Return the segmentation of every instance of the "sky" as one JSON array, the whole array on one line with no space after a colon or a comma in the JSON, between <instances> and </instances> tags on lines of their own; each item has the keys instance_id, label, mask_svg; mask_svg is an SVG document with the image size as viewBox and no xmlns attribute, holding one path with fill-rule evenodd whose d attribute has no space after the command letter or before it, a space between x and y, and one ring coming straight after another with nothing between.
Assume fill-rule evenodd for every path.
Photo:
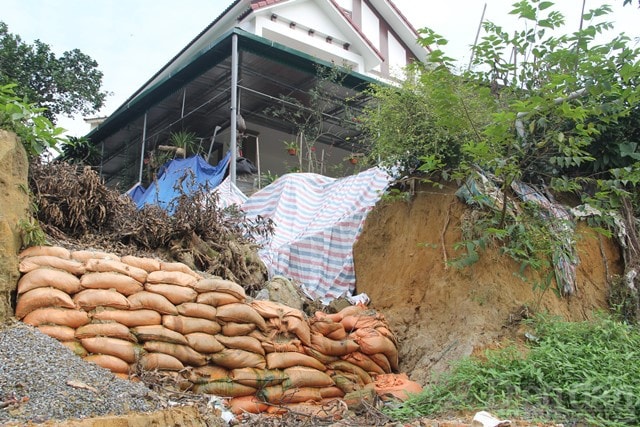
<instances>
[{"instance_id":1,"label":"sky","mask_svg":"<svg viewBox=\"0 0 640 427\"><path fill-rule=\"evenodd\" d=\"M70 0L2 0L0 20L7 24L11 33L19 35L28 44L37 39L48 44L57 55L76 48L98 61L98 69L103 72L103 89L110 93L104 108L94 116L106 116L112 113L130 96L231 4L231 0ZM392 0L416 29L429 27L450 41L443 49L448 56L458 59L460 67L468 64L470 47L474 42L485 4L486 8L484 18L508 29L520 28L513 16L508 14L515 0L460 0L450 1L428 0ZM640 37L640 9L635 5L623 7L622 0L611 0L613 14L607 18L614 23L614 34L624 32L633 39ZM566 16L567 32L578 29L582 0L556 0L557 9ZM69 118L60 117L57 124L68 130L68 135L81 136L88 132L89 127L82 117ZM603 3L597 0L586 0L587 9Z\"/></svg>"}]
</instances>

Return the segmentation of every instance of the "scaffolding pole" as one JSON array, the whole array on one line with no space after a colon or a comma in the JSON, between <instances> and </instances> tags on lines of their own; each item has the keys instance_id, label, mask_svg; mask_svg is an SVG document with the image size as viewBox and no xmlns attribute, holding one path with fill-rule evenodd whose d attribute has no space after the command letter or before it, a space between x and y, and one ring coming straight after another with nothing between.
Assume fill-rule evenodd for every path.
<instances>
[{"instance_id":1,"label":"scaffolding pole","mask_svg":"<svg viewBox=\"0 0 640 427\"><path fill-rule=\"evenodd\" d=\"M237 147L237 100L238 78L238 39L237 34L232 34L232 41L231 64L231 84L230 131L230 143L231 155L229 173L232 184L236 184L236 169Z\"/></svg>"},{"instance_id":2,"label":"scaffolding pole","mask_svg":"<svg viewBox=\"0 0 640 427\"><path fill-rule=\"evenodd\" d=\"M140 161L140 166L139 170L138 183L142 182L143 171L144 165L144 159L146 140L147 118L147 112L145 112L143 124L143 128L141 148Z\"/></svg>"}]
</instances>

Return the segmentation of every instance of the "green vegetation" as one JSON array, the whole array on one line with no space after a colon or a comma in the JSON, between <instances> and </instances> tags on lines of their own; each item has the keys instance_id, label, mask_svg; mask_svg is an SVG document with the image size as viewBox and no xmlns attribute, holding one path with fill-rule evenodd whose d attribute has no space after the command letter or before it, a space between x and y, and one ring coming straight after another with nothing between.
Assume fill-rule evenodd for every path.
<instances>
[{"instance_id":1,"label":"green vegetation","mask_svg":"<svg viewBox=\"0 0 640 427\"><path fill-rule=\"evenodd\" d=\"M640 424L640 367L636 362L640 354L640 331L635 327L601 316L590 322L569 323L540 316L529 322L531 329L529 346L525 349L512 345L502 349L487 351L482 358L469 358L459 361L450 372L443 375L436 384L428 387L420 394L387 411L390 416L403 420L421 416L437 417L459 411L487 410L503 417L516 417L568 425L583 423L587 425L610 426L636 425Z\"/></svg>"}]
</instances>

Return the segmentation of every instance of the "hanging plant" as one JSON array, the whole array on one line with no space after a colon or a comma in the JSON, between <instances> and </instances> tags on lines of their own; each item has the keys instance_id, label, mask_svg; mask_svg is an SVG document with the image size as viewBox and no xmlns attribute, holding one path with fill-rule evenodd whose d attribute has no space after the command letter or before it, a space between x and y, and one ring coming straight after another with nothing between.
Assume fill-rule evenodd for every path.
<instances>
[{"instance_id":1,"label":"hanging plant","mask_svg":"<svg viewBox=\"0 0 640 427\"><path fill-rule=\"evenodd\" d=\"M297 142L293 141L285 141L284 144L289 155L293 156L297 155L298 145L297 147Z\"/></svg>"}]
</instances>

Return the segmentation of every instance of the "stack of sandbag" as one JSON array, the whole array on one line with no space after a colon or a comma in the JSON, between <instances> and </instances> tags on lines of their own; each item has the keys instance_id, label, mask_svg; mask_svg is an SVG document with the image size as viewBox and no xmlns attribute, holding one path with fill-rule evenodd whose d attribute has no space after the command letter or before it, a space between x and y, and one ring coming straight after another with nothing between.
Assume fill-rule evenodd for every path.
<instances>
[{"instance_id":1,"label":"stack of sandbag","mask_svg":"<svg viewBox=\"0 0 640 427\"><path fill-rule=\"evenodd\" d=\"M91 251L72 251L58 247L31 247L21 254L20 270L24 274L19 281L16 317L57 339L85 359L125 376L138 369L172 372L184 390L235 398L239 408L260 407L257 403L292 404L311 401L321 403L333 398L343 398L373 385L375 376L398 370L398 356L395 339L382 315L361 306L348 307L336 314L317 313L310 319L301 311L275 302L255 300L249 302L241 285L219 278L205 278L182 263L168 263L153 259Z\"/></svg>"}]
</instances>

